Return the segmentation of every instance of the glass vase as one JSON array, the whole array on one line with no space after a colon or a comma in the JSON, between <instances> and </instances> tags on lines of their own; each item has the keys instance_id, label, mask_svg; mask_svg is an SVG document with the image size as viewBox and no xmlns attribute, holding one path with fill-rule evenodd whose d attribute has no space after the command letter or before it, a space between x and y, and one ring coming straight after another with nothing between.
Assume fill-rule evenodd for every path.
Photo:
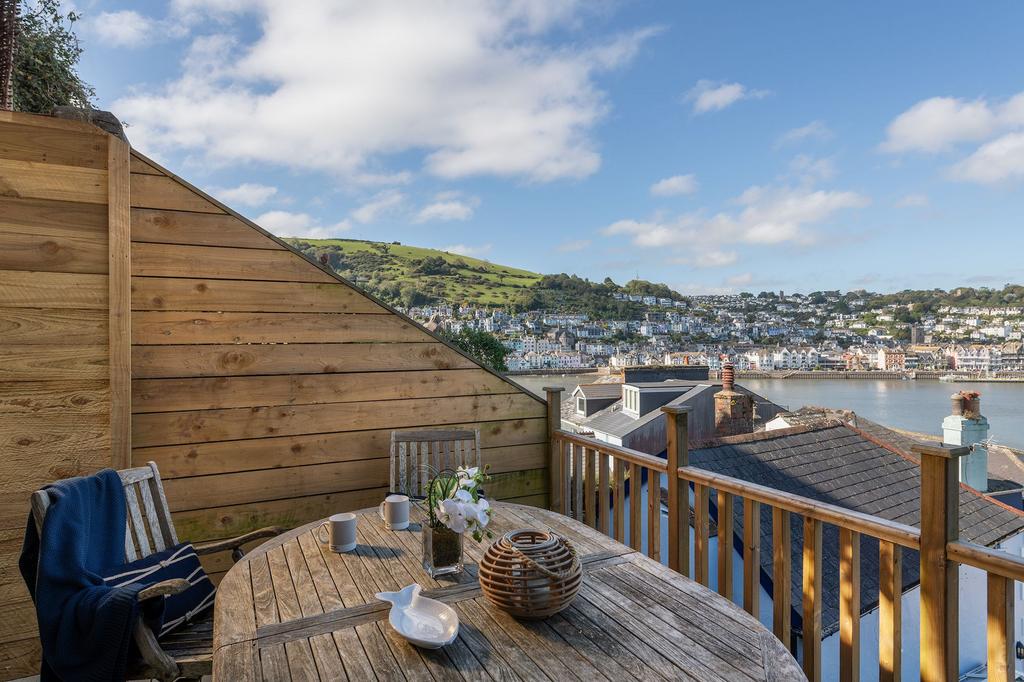
<instances>
[{"instance_id":1,"label":"glass vase","mask_svg":"<svg viewBox=\"0 0 1024 682\"><path fill-rule=\"evenodd\" d=\"M435 527L425 524L422 531L423 545L423 568L433 577L457 573L463 571L463 534L455 532L444 526Z\"/></svg>"}]
</instances>

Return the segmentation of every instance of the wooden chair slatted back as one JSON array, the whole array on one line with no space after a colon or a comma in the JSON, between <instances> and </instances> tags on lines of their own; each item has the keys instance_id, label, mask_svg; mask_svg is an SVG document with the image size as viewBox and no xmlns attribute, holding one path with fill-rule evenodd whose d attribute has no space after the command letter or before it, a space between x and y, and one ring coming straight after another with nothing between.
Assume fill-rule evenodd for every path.
<instances>
[{"instance_id":1,"label":"wooden chair slatted back","mask_svg":"<svg viewBox=\"0 0 1024 682\"><path fill-rule=\"evenodd\" d=\"M480 436L478 430L434 430L392 431L390 454L390 491L423 498L432 472L447 469L454 470L460 466L477 467L481 465Z\"/></svg>"},{"instance_id":2,"label":"wooden chair slatted back","mask_svg":"<svg viewBox=\"0 0 1024 682\"><path fill-rule=\"evenodd\" d=\"M117 471L125 491L126 505L126 531L125 542L126 560L130 562L175 545L178 541L157 467L154 462L149 462L146 466ZM49 503L49 496L43 491L35 491L31 499L33 517L40 534Z\"/></svg>"}]
</instances>

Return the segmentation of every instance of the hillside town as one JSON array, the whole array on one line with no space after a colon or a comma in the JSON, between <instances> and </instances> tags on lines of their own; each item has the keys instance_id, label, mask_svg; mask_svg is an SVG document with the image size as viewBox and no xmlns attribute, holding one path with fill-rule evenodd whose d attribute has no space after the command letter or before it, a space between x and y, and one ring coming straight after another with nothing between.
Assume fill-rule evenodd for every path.
<instances>
[{"instance_id":1,"label":"hillside town","mask_svg":"<svg viewBox=\"0 0 1024 682\"><path fill-rule=\"evenodd\" d=\"M640 320L595 319L588 315L546 311L510 312L502 309L444 304L410 308L406 312L431 328L455 332L467 327L496 335L510 351L505 361L509 371L519 372L655 365L705 365L715 372L727 361L739 371L760 372L819 371L957 372L981 375L1024 373L1024 307L940 306L923 313L917 304L873 304L872 296L858 297L780 292L760 295L697 296L681 300L615 293L615 298L642 304L647 309Z\"/></svg>"}]
</instances>

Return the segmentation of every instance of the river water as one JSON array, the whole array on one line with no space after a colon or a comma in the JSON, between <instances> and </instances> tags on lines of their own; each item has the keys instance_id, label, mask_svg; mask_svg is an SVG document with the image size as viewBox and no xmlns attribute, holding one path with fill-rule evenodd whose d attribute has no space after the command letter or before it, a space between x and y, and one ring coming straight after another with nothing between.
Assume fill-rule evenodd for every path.
<instances>
[{"instance_id":1,"label":"river water","mask_svg":"<svg viewBox=\"0 0 1024 682\"><path fill-rule=\"evenodd\" d=\"M982 412L990 422L990 434L997 443L1024 449L1024 383L1003 383L969 382L947 383L931 380L914 380L826 379L810 380L788 379L741 379L738 383L774 402L790 409L811 405L851 410L871 420L890 426L940 436L942 419L950 413L950 395L959 390L975 390L980 392ZM530 390L543 396L543 386L560 385L570 392L577 384L593 382L597 375L568 375L564 376L515 376L510 378Z\"/></svg>"}]
</instances>

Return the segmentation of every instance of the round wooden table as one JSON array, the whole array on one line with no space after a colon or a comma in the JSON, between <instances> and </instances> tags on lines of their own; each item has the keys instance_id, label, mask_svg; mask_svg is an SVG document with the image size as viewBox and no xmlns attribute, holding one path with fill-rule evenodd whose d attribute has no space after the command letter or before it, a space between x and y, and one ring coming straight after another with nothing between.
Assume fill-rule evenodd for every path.
<instances>
[{"instance_id":1,"label":"round wooden table","mask_svg":"<svg viewBox=\"0 0 1024 682\"><path fill-rule=\"evenodd\" d=\"M213 670L215 681L269 680L476 679L530 680L677 679L747 681L805 680L796 662L779 641L753 617L719 595L579 522L547 510L496 502L492 527L496 534L523 527L550 529L573 541L584 563L584 585L570 608L544 621L519 621L490 605L481 593L475 577L477 562L488 544L465 539L466 570L451 578L432 579L421 567L422 550L418 524L405 531L386 531L375 509L359 512L357 550L335 555L315 537L320 521L300 527L262 545L230 569L221 583L216 597ZM423 585L425 594L453 605L461 621L459 638L451 645L433 652L413 647L395 633L387 622L389 605L374 598L377 591L393 591L413 582Z\"/></svg>"}]
</instances>

